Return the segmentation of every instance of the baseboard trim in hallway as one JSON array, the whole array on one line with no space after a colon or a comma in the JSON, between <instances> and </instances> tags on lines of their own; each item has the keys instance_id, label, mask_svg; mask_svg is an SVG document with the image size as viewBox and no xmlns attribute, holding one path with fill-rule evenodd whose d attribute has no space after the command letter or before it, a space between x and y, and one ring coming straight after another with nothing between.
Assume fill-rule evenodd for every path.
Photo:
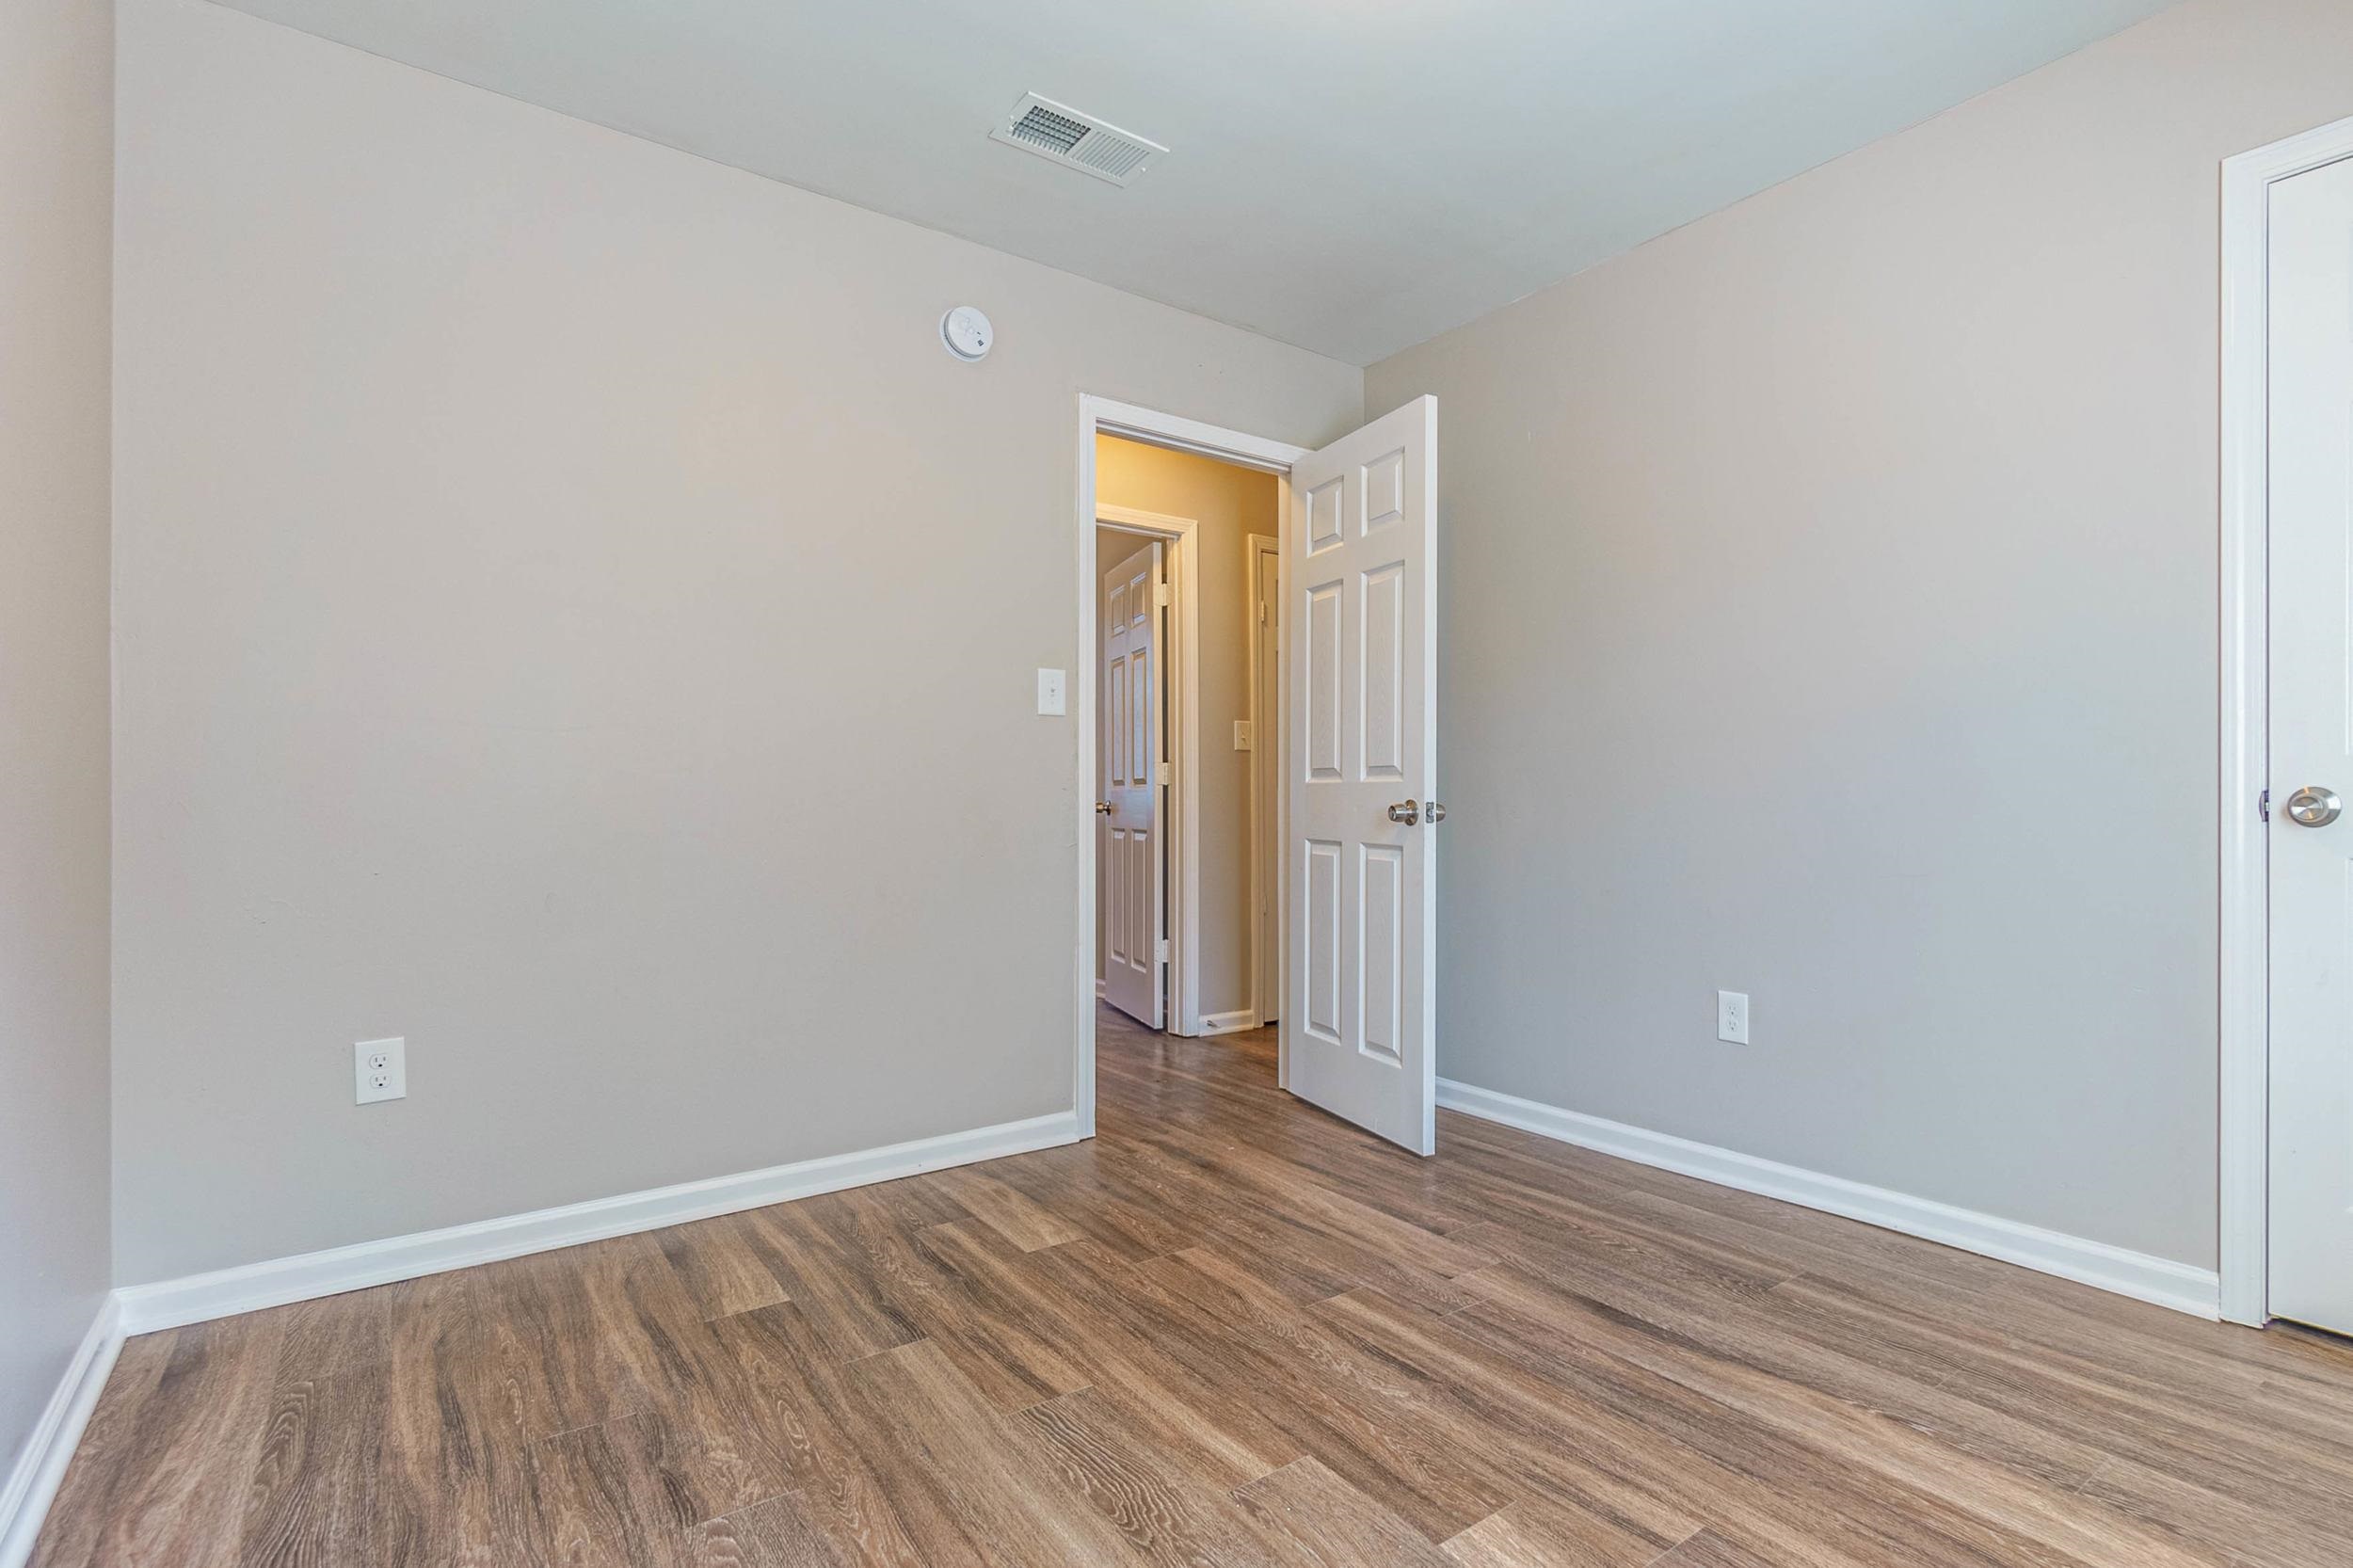
<instances>
[{"instance_id":1,"label":"baseboard trim in hallway","mask_svg":"<svg viewBox=\"0 0 2353 1568\"><path fill-rule=\"evenodd\" d=\"M127 1336L437 1273L1076 1142L1080 1136L1075 1113L1067 1111L1030 1119L377 1240L117 1289L113 1295Z\"/></svg>"},{"instance_id":2,"label":"baseboard trim in hallway","mask_svg":"<svg viewBox=\"0 0 2353 1568\"><path fill-rule=\"evenodd\" d=\"M123 1342L119 1303L110 1296L104 1301L4 1483L0 1483L0 1568L19 1568L27 1560L50 1506Z\"/></svg>"},{"instance_id":3,"label":"baseboard trim in hallway","mask_svg":"<svg viewBox=\"0 0 2353 1568\"><path fill-rule=\"evenodd\" d=\"M1443 1108L1657 1168L1812 1208L1997 1259L2201 1318L2219 1319L2219 1280L2216 1272L1578 1112L1450 1080L1438 1080L1438 1104Z\"/></svg>"}]
</instances>

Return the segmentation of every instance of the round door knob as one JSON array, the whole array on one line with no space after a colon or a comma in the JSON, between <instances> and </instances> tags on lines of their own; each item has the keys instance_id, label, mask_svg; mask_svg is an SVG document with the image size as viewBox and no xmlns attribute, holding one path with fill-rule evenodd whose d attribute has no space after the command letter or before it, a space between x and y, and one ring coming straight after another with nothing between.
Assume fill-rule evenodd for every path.
<instances>
[{"instance_id":1,"label":"round door knob","mask_svg":"<svg viewBox=\"0 0 2353 1568\"><path fill-rule=\"evenodd\" d=\"M1447 815L1447 809L1443 804L1433 800L1427 803L1425 817L1427 823L1433 825L1443 822Z\"/></svg>"},{"instance_id":2,"label":"round door knob","mask_svg":"<svg viewBox=\"0 0 2353 1568\"><path fill-rule=\"evenodd\" d=\"M2301 825L2312 827L2326 826L2338 819L2342 810L2342 801L2335 792L2324 787L2302 787L2290 795L2286 803L2286 811L2291 820Z\"/></svg>"},{"instance_id":3,"label":"round door knob","mask_svg":"<svg viewBox=\"0 0 2353 1568\"><path fill-rule=\"evenodd\" d=\"M1387 808L1388 820L1407 825L1414 825L1419 819L1418 803L1414 799L1410 798L1403 802L1390 805Z\"/></svg>"},{"instance_id":4,"label":"round door knob","mask_svg":"<svg viewBox=\"0 0 2353 1568\"><path fill-rule=\"evenodd\" d=\"M1112 811L1112 807L1110 802L1099 801L1095 804L1095 809L1097 814L1109 816Z\"/></svg>"}]
</instances>

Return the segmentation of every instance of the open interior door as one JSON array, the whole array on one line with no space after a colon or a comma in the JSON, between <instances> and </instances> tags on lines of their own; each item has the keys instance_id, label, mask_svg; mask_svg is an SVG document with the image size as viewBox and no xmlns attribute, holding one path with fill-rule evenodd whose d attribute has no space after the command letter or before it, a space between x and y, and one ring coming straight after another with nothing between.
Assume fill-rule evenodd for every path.
<instances>
[{"instance_id":1,"label":"open interior door","mask_svg":"<svg viewBox=\"0 0 2353 1568\"><path fill-rule=\"evenodd\" d=\"M1097 804L1104 894L1104 999L1156 1032L1164 1027L1164 953L1165 918L1163 846L1161 612L1165 573L1163 542L1154 540L1105 570L1101 584L1102 650L1100 738L1103 794Z\"/></svg>"},{"instance_id":2,"label":"open interior door","mask_svg":"<svg viewBox=\"0 0 2353 1568\"><path fill-rule=\"evenodd\" d=\"M2267 1302L2271 1314L2343 1334L2353 1334L2353 1000L2346 959L2353 938L2353 821L2339 821L2343 795L2353 794L2353 611L2345 589L2353 550L2353 159L2273 183L2269 189L2268 440L2269 654L2267 675L2269 836Z\"/></svg>"},{"instance_id":3,"label":"open interior door","mask_svg":"<svg viewBox=\"0 0 2353 1568\"><path fill-rule=\"evenodd\" d=\"M1289 1089L1305 1098L1421 1155L1434 1153L1436 826L1445 811L1436 800L1436 401L1425 395L1293 465L1292 502L1283 541L1289 696L1285 750L1289 963L1281 1030Z\"/></svg>"}]
</instances>

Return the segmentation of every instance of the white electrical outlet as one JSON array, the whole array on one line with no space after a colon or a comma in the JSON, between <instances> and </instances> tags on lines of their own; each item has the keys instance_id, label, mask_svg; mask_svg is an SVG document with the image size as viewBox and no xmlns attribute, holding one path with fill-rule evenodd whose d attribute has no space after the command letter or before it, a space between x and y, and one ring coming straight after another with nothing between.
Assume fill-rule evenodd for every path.
<instances>
[{"instance_id":1,"label":"white electrical outlet","mask_svg":"<svg viewBox=\"0 0 2353 1568\"><path fill-rule=\"evenodd\" d=\"M1718 1037L1720 1041L1740 1044L1750 1044L1750 999L1746 993L1720 990L1717 994Z\"/></svg>"},{"instance_id":2,"label":"white electrical outlet","mask_svg":"<svg viewBox=\"0 0 2353 1568\"><path fill-rule=\"evenodd\" d=\"M362 1104L406 1097L405 1038L397 1037L355 1043L356 1103Z\"/></svg>"}]
</instances>

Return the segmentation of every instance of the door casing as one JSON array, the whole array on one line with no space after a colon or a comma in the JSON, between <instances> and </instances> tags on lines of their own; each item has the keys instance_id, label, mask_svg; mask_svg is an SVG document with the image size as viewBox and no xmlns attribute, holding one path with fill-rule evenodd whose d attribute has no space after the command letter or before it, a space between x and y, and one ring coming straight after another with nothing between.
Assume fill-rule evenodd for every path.
<instances>
[{"instance_id":1,"label":"door casing","mask_svg":"<svg viewBox=\"0 0 2353 1568\"><path fill-rule=\"evenodd\" d=\"M2269 964L2267 828L2259 805L2268 780L2268 361L2269 191L2271 184L2353 156L2353 118L2226 160L2222 167L2222 273L2220 469L2221 670L2219 760L2219 1307L2224 1320L2256 1326L2266 1321Z\"/></svg>"},{"instance_id":2,"label":"door casing","mask_svg":"<svg viewBox=\"0 0 2353 1568\"><path fill-rule=\"evenodd\" d=\"M1252 602L1250 679L1252 739L1250 803L1252 945L1252 1028L1264 1027L1278 1011L1283 991L1283 926L1274 903L1281 861L1279 824L1283 778L1276 761L1279 753L1283 690L1280 684L1281 553L1279 537L1252 534L1245 540L1245 560ZM1266 568L1273 568L1276 586L1271 597L1263 590Z\"/></svg>"}]
</instances>

